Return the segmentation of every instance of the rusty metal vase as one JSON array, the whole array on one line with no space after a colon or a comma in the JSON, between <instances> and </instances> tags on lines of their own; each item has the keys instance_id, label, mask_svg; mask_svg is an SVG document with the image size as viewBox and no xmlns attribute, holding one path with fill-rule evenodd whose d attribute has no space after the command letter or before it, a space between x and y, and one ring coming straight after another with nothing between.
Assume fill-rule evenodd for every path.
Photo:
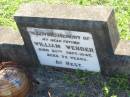
<instances>
[{"instance_id":1,"label":"rusty metal vase","mask_svg":"<svg viewBox=\"0 0 130 97\"><path fill-rule=\"evenodd\" d=\"M6 66L1 69L0 70L0 97L25 97L29 90L30 89L29 80L25 72L21 69L14 66Z\"/></svg>"}]
</instances>

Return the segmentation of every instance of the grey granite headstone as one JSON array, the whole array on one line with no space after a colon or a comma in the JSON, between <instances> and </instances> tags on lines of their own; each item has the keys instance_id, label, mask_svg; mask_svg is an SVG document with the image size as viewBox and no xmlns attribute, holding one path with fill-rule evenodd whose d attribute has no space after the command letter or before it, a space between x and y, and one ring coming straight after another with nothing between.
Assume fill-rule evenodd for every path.
<instances>
[{"instance_id":1,"label":"grey granite headstone","mask_svg":"<svg viewBox=\"0 0 130 97\"><path fill-rule=\"evenodd\" d=\"M86 81L86 85L81 85L81 83L79 83L75 80L79 80L79 77L75 78L76 77L74 73L72 71L71 74L65 70L59 70L59 68L54 69L50 67L49 67L45 69L45 68L46 67L41 65L33 68L32 66L33 64L36 65L33 61L28 53L25 48L23 40L20 38L22 38L19 34L19 32L17 32L11 28L5 27L0 27L0 62L3 61L14 61L23 66L29 70L31 74L39 83L40 84L35 87L33 87L34 91L32 91L28 97L48 97L48 91L55 97L66 97L65 93L66 94L72 91L78 95L76 96L80 95L81 92L85 92L88 97L92 96L95 97L99 96L102 97L104 96L102 91L101 82L103 81L107 82L106 81L103 76L102 78L101 76L97 78L97 75L92 75L94 76L87 77ZM107 68L102 68L106 71L104 72L108 72L109 70L109 75L113 73L112 72L117 73L117 72L120 73L124 74L125 73L130 74L130 51L129 53L130 46L130 42L129 40L125 41L121 40L118 45L116 51L116 55L114 55L111 59L110 64L108 64L108 67L105 63L105 67ZM72 81L73 79L77 82L74 84L67 83L65 80L65 77L66 75L70 75L70 80L72 77ZM121 90L119 93L118 97L127 97L127 92ZM118 60L113 60L113 64L112 62L112 59L114 59L114 57ZM116 70L116 72L115 72L114 71ZM101 81L96 81L99 80ZM51 88L51 92L50 90Z\"/></svg>"},{"instance_id":2,"label":"grey granite headstone","mask_svg":"<svg viewBox=\"0 0 130 97\"><path fill-rule=\"evenodd\" d=\"M38 64L59 67L77 69L100 72L99 71L104 71L104 66L108 65L108 62L103 62L108 58L115 55L114 54L115 50L119 41L119 36L116 25L114 13L113 9L100 6L94 7L96 6L82 7L78 6L56 5L49 5L37 3L32 3L30 4L26 4L22 5L16 13L14 17L19 29L23 39L25 43L25 46L32 56L33 60L36 60Z\"/></svg>"}]
</instances>

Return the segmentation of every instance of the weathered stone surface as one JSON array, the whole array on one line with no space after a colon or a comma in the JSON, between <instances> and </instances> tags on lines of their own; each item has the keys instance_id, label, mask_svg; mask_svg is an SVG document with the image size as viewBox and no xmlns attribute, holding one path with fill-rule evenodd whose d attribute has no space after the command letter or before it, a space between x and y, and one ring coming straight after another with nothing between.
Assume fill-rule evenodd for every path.
<instances>
[{"instance_id":1,"label":"weathered stone surface","mask_svg":"<svg viewBox=\"0 0 130 97\"><path fill-rule=\"evenodd\" d=\"M120 97L129 97L129 96L126 92L122 92L117 96Z\"/></svg>"},{"instance_id":2,"label":"weathered stone surface","mask_svg":"<svg viewBox=\"0 0 130 97\"><path fill-rule=\"evenodd\" d=\"M13 28L1 27L0 28L0 61L14 61L20 64L24 64L31 65L35 64L32 62L34 62L29 55L24 46L24 43L20 34L12 29Z\"/></svg>"},{"instance_id":3,"label":"weathered stone surface","mask_svg":"<svg viewBox=\"0 0 130 97\"><path fill-rule=\"evenodd\" d=\"M130 70L129 72L130 68L130 41L128 40L120 40L116 49L114 53L114 55L109 55L104 58L104 63L108 64L109 65L105 65L103 68L105 69L102 71L106 73L104 74L108 74L108 75L116 73L121 73L130 74Z\"/></svg>"},{"instance_id":4,"label":"weathered stone surface","mask_svg":"<svg viewBox=\"0 0 130 97\"><path fill-rule=\"evenodd\" d=\"M24 45L24 43L20 34L21 33L17 33L16 30L15 32L13 28L9 27L0 27L0 44L10 44L14 45L12 44L17 45Z\"/></svg>"},{"instance_id":5,"label":"weathered stone surface","mask_svg":"<svg viewBox=\"0 0 130 97\"><path fill-rule=\"evenodd\" d=\"M101 6L91 6L85 7L61 5L49 5L37 3L34 3L30 4L25 4L21 6L14 16L15 19L18 25L22 27L23 26L27 27L28 26L39 27L55 29L65 29L77 31L88 31L92 32L94 38L96 38L95 43L97 39L99 42L101 42L99 43L105 46L99 49L105 48L108 53L109 52L114 53L110 51L111 50L113 50L114 51L117 45L119 40L119 36L116 25L115 20L114 11L110 8L105 7ZM108 50L107 49L108 45L109 46L109 50ZM104 43L103 42L105 40L106 40ZM100 40L98 40L98 39L100 38ZM96 42L95 45L97 44ZM103 41L101 41L102 39Z\"/></svg>"},{"instance_id":6,"label":"weathered stone surface","mask_svg":"<svg viewBox=\"0 0 130 97\"><path fill-rule=\"evenodd\" d=\"M130 41L126 40L121 40L118 44L118 45L115 51L115 55L121 55L130 56Z\"/></svg>"},{"instance_id":7,"label":"weathered stone surface","mask_svg":"<svg viewBox=\"0 0 130 97\"><path fill-rule=\"evenodd\" d=\"M67 95L71 93L72 95L76 95L77 97L81 97L79 96L84 95L83 97L104 97L104 95L102 89L101 83L105 82L107 80L101 75L100 74L97 78L97 75L89 76L83 78L86 80L85 84L82 85L79 77L76 77L74 73L72 72L61 71L57 71L52 69L46 69L42 66L36 70L34 67L32 70L37 72L34 72L32 73L33 75L39 83L39 85L36 85L35 89L28 97L51 97L71 97L71 95L67 96ZM115 93L116 96L117 94L117 97L128 97L128 95L126 91L124 90L119 90L118 94ZM68 77L68 79L64 79L67 77ZM50 96L49 95L50 93Z\"/></svg>"},{"instance_id":8,"label":"weathered stone surface","mask_svg":"<svg viewBox=\"0 0 130 97\"><path fill-rule=\"evenodd\" d=\"M23 44L23 42L20 35L17 35L19 33L14 31L10 28L5 28L1 27L0 30L1 36L6 38L0 38L1 39L0 42L1 42L0 47L0 61L7 61L9 60L18 62L19 64L23 64L30 72L33 76L39 83L33 89L33 90L28 97L49 97L48 95L48 91L50 92L52 97L66 97L65 94L73 92L79 94L85 92L86 94L87 92L86 97L97 97L97 94L99 97L103 97L102 87L100 85L97 80L103 81L103 79L98 79L95 77L94 76L90 78L89 79L84 86L77 83L73 84L70 84L66 83L64 77L65 79L66 74L69 75L74 75L72 71L71 72L66 70L41 66L37 66L37 68L30 67L35 63L33 63L31 58L29 54L27 52ZM121 73L126 73L130 74L130 57L126 56L119 56L119 55L113 57L113 60L107 59L106 60L110 61L109 65L104 70L109 73L108 74L112 73L112 70L115 74L115 71ZM119 92L119 97L128 97L126 93L125 92L121 92L120 94ZM78 80L76 78L72 76L72 80ZM129 43L129 40L127 43L125 40L125 44ZM11 42L14 41L15 41L15 43ZM25 66L29 64L29 66ZM16 35L14 38L15 33ZM122 41L121 44L123 45ZM126 61L127 58L127 63ZM113 62L112 64L110 63ZM5 32L6 30L6 34ZM8 40L7 38L8 36ZM109 57L111 57L110 55ZM17 40L14 40L15 39ZM11 41L8 41L9 40ZM2 42L3 41L5 42Z\"/></svg>"},{"instance_id":9,"label":"weathered stone surface","mask_svg":"<svg viewBox=\"0 0 130 97\"><path fill-rule=\"evenodd\" d=\"M72 74L71 72L63 72L63 71L61 72L49 69L45 69L43 70L44 67L42 66L37 70L33 68L32 70L37 72L34 72L32 73L36 79L40 84L36 86L36 87L33 93L30 94L29 97L49 97L51 96L52 97L68 97L67 94L72 93L76 95L77 95L77 97L79 97L79 95L84 94L82 93L87 93L83 95L85 95L85 97L95 97L100 96L98 97L103 97L103 94L102 89L99 82L98 84L96 81L98 80L102 80L102 78L97 79L97 78L93 76L94 77L89 78L89 82L88 80L85 85L80 85L82 84L75 82L77 83L73 83L72 80L74 81L78 80L74 74L71 76L73 77L67 80L71 82L69 83L68 84L65 80L65 76L67 76L68 74L68 76ZM49 96L49 92L50 94L50 96Z\"/></svg>"},{"instance_id":10,"label":"weathered stone surface","mask_svg":"<svg viewBox=\"0 0 130 97\"><path fill-rule=\"evenodd\" d=\"M25 4L21 5L21 6L15 15L15 16L28 17L50 18L67 19L75 19L86 20L103 21L107 21L110 15L112 10L111 8L107 8L102 6L87 6L85 7L81 6L59 5L51 5L40 3L28 3L30 4Z\"/></svg>"},{"instance_id":11,"label":"weathered stone surface","mask_svg":"<svg viewBox=\"0 0 130 97\"><path fill-rule=\"evenodd\" d=\"M99 61L102 70L104 71L104 67L110 66L108 64L104 63L104 61L106 57L114 55L114 52L116 48L119 41L119 35L117 29L115 20L114 11L110 8L108 8L100 6L94 7L95 6L86 7L82 7L62 5L50 5L35 3L36 4L32 3L30 4L25 4L22 6L20 8L16 13L14 17L22 36L25 43L25 47L27 48L31 55L33 55L34 59L38 60L38 59L33 46L32 45L30 38L26 29L28 27L46 28L49 29L58 29L67 30L78 31L89 32L92 34Z\"/></svg>"}]
</instances>

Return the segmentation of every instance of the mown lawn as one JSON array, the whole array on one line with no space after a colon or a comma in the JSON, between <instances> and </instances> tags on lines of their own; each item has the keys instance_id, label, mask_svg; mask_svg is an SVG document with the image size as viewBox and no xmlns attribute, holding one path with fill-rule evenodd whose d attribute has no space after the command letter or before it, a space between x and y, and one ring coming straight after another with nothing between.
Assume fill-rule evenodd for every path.
<instances>
[{"instance_id":1,"label":"mown lawn","mask_svg":"<svg viewBox=\"0 0 130 97\"><path fill-rule=\"evenodd\" d=\"M51 3L55 4L53 3L60 3L71 4L84 5L82 6L91 5L103 5L113 7L115 9L116 17L118 28L121 38L121 39L130 40L130 25L129 27L130 21L130 0L38 0L36 1L38 2ZM16 27L15 23L13 19L13 15L21 3L32 2L37 0L1 0L0 1L0 25L8 26L12 26L16 28Z\"/></svg>"}]
</instances>

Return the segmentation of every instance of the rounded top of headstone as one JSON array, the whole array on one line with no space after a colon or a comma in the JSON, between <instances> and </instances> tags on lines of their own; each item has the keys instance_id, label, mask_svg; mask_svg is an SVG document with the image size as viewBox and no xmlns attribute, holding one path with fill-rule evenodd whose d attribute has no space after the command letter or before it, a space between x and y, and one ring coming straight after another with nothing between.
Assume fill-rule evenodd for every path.
<instances>
[{"instance_id":1,"label":"rounded top of headstone","mask_svg":"<svg viewBox=\"0 0 130 97\"><path fill-rule=\"evenodd\" d=\"M51 18L66 19L70 19L87 20L103 21L107 21L112 11L113 11L112 8L108 8L103 6L80 6L74 5L76 6L72 5L65 5L59 4L61 5L56 5L40 3L29 3L21 5L18 11L16 12L15 17L34 17L47 18Z\"/></svg>"}]
</instances>

